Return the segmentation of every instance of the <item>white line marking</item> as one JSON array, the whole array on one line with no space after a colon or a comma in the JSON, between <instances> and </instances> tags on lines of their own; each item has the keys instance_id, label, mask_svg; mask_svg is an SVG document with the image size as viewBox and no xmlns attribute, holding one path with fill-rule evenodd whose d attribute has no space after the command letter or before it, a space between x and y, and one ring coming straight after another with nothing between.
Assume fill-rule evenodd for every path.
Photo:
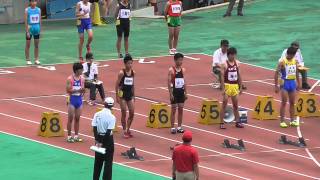
<instances>
[{"instance_id":1,"label":"white line marking","mask_svg":"<svg viewBox=\"0 0 320 180\"><path fill-rule=\"evenodd\" d=\"M223 171L222 171L215 169L210 168L205 166L199 165L199 167L210 170L212 171L221 173L227 175L235 177L242 179L249 180L248 178L243 177L233 174ZM2 113L0 113L0 115L2 115L13 118L18 119L20 120L29 122L35 124L39 124L41 123L30 120L22 118L15 116L10 115ZM140 149L136 148L136 150L150 154L161 157L166 159L171 160L171 157L166 156L155 153L154 153ZM79 135L93 139L95 138L92 136L80 133L79 134ZM128 148L130 148L130 146L125 145L117 143L114 144L117 145ZM53 146L59 148L64 149L64 148L52 145ZM69 150L72 152L78 153L75 151ZM168 176L159 175L159 176L166 177ZM117 163L123 165L125 164L119 163ZM159 174L153 173L151 174L155 174L157 175ZM81 153L83 155L87 155L82 153ZM128 167L132 168L133 167L127 166ZM65 128L64 131L67 131ZM148 172L150 171L146 171L144 172ZM137 130L132 130L135 131ZM65 150L67 150L66 148ZM91 155L90 157L92 157Z\"/></svg>"},{"instance_id":2,"label":"white line marking","mask_svg":"<svg viewBox=\"0 0 320 180\"><path fill-rule=\"evenodd\" d=\"M94 158L94 156L87 154L76 151L69 149L58 146L57 146L40 141L39 141L25 137L18 135L2 131L0 131L0 133L1 133L13 136L27 140L41 144L45 145L59 149L63 150L77 154L92 158ZM122 163L117 162L113 162L114 164L118 164L118 165L133 169L144 172L148 173L162 177L168 178L172 178L170 177L156 173L149 171L134 167L129 166Z\"/></svg>"},{"instance_id":3,"label":"white line marking","mask_svg":"<svg viewBox=\"0 0 320 180\"><path fill-rule=\"evenodd\" d=\"M312 91L320 82L320 80L319 80L315 83L314 84L311 88L310 88L308 92L312 92Z\"/></svg>"},{"instance_id":4,"label":"white line marking","mask_svg":"<svg viewBox=\"0 0 320 180\"><path fill-rule=\"evenodd\" d=\"M314 179L318 179L317 178L312 176L301 173L300 173L286 169L271 165L267 164L266 164L252 160L247 159L228 154L214 150L210 149L195 145L192 145L195 147L199 149L205 150L211 152L222 154L226 155L225 156L248 162L259 165L271 168L288 172L294 174L302 176L307 177ZM177 143L180 143L180 141L156 135L141 131L133 129L130 130L143 134L163 139ZM65 114L68 114L65 112L61 111L34 104L18 100L13 99L12 101L20 102L21 103L28 104L32 106L39 107L45 109L51 110ZM91 118L86 118L88 117L80 116L86 119L90 119L91 121ZM136 114L142 116L147 117L146 115L138 114ZM118 110L120 109L115 108L114 109ZM219 172L219 170L216 171ZM292 154L294 154L293 152Z\"/></svg>"},{"instance_id":5,"label":"white line marking","mask_svg":"<svg viewBox=\"0 0 320 180\"><path fill-rule=\"evenodd\" d=\"M189 56L185 55L184 57L192 60L196 60L196 61L200 60L200 58L196 58Z\"/></svg>"},{"instance_id":6,"label":"white line marking","mask_svg":"<svg viewBox=\"0 0 320 180\"><path fill-rule=\"evenodd\" d=\"M15 73L15 72L7 70L1 69L0 70L0 75L12 74Z\"/></svg>"},{"instance_id":7,"label":"white line marking","mask_svg":"<svg viewBox=\"0 0 320 180\"><path fill-rule=\"evenodd\" d=\"M55 66L44 66L38 65L37 68L42 69L44 69L50 71L55 71L56 70Z\"/></svg>"},{"instance_id":8,"label":"white line marking","mask_svg":"<svg viewBox=\"0 0 320 180\"><path fill-rule=\"evenodd\" d=\"M96 67L101 67L101 68L105 67L109 67L111 65L105 64L104 65L100 65Z\"/></svg>"},{"instance_id":9,"label":"white line marking","mask_svg":"<svg viewBox=\"0 0 320 180\"><path fill-rule=\"evenodd\" d=\"M141 64L153 64L156 62L154 61L145 61L145 59L144 58L140 58L138 62Z\"/></svg>"}]
</instances>

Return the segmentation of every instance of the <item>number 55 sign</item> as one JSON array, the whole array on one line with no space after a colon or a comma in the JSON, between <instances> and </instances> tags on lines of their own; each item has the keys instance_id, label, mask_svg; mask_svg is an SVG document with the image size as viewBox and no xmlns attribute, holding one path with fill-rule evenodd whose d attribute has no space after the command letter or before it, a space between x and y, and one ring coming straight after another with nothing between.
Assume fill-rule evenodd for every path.
<instances>
[{"instance_id":1,"label":"number 55 sign","mask_svg":"<svg viewBox=\"0 0 320 180\"><path fill-rule=\"evenodd\" d=\"M171 123L170 118L171 111L167 104L163 103L153 103L155 104L151 104L151 108L150 109L148 118L147 123L147 127L156 128L167 128L171 127Z\"/></svg>"},{"instance_id":2,"label":"number 55 sign","mask_svg":"<svg viewBox=\"0 0 320 180\"><path fill-rule=\"evenodd\" d=\"M204 100L202 104L201 111L200 110L199 121L197 121L201 124L209 125L212 124L219 124L220 122L220 105L218 101L216 100Z\"/></svg>"},{"instance_id":3,"label":"number 55 sign","mask_svg":"<svg viewBox=\"0 0 320 180\"><path fill-rule=\"evenodd\" d=\"M64 136L64 130L61 122L59 113L49 112L45 112L42 114L42 118L41 120L39 129L38 134L39 136L48 137Z\"/></svg>"}]
</instances>

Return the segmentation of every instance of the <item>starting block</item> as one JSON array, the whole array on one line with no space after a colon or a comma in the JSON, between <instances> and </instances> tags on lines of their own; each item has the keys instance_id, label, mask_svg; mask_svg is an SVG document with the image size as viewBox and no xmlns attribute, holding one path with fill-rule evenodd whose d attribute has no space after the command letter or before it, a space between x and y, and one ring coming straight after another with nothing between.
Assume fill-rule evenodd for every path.
<instances>
[{"instance_id":1,"label":"starting block","mask_svg":"<svg viewBox=\"0 0 320 180\"><path fill-rule=\"evenodd\" d=\"M163 103L153 103L155 104L151 104L151 108L150 109L148 118L146 126L152 128L170 128L171 126L171 119L170 121L171 110L167 104Z\"/></svg>"},{"instance_id":2,"label":"starting block","mask_svg":"<svg viewBox=\"0 0 320 180\"><path fill-rule=\"evenodd\" d=\"M214 99L210 100L203 100L198 122L201 124L209 125L212 124L220 124L220 105L218 101Z\"/></svg>"},{"instance_id":3,"label":"starting block","mask_svg":"<svg viewBox=\"0 0 320 180\"><path fill-rule=\"evenodd\" d=\"M39 130L38 131L38 135L44 137L57 137L64 136L64 130L62 125L61 120L59 113L55 112L45 112L43 113L42 114L42 118L40 124Z\"/></svg>"},{"instance_id":4,"label":"starting block","mask_svg":"<svg viewBox=\"0 0 320 180\"><path fill-rule=\"evenodd\" d=\"M112 131L113 132L119 132L118 123L117 124L118 120L117 122L116 120L115 127ZM102 110L104 108L97 108L97 111L95 112L98 112ZM113 110L111 111L114 116L114 111Z\"/></svg>"},{"instance_id":5,"label":"starting block","mask_svg":"<svg viewBox=\"0 0 320 180\"><path fill-rule=\"evenodd\" d=\"M274 107L275 102L272 96L258 96L257 98L256 105L253 112L253 117L254 119L263 120L274 120L278 119L278 115L279 115L278 111L275 110L275 105Z\"/></svg>"},{"instance_id":6,"label":"starting block","mask_svg":"<svg viewBox=\"0 0 320 180\"><path fill-rule=\"evenodd\" d=\"M319 101L317 101L317 98L315 94L313 93L299 93L297 99L295 108L296 112L295 115L302 117L320 117L319 105Z\"/></svg>"},{"instance_id":7,"label":"starting block","mask_svg":"<svg viewBox=\"0 0 320 180\"><path fill-rule=\"evenodd\" d=\"M143 157L138 155L136 151L135 147L133 147L131 148L125 152L121 153L121 155L129 159L133 159L137 160L144 161L144 158Z\"/></svg>"},{"instance_id":8,"label":"starting block","mask_svg":"<svg viewBox=\"0 0 320 180\"><path fill-rule=\"evenodd\" d=\"M279 140L279 142L280 144L291 145L298 147L306 147L307 145L303 137L298 138L298 141L295 142L287 139L288 138L284 135L282 135Z\"/></svg>"},{"instance_id":9,"label":"starting block","mask_svg":"<svg viewBox=\"0 0 320 180\"><path fill-rule=\"evenodd\" d=\"M242 151L245 151L246 149L244 143L242 139L240 139L236 142L238 142L238 144L231 144L229 140L230 139L224 139L224 143L223 141L222 146L225 148L234 149Z\"/></svg>"}]
</instances>

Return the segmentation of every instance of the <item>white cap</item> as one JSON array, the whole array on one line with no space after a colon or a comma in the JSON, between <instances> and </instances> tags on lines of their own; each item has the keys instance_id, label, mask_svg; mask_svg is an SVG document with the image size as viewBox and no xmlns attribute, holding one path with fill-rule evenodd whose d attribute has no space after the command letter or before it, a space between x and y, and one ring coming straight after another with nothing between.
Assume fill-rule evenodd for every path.
<instances>
[{"instance_id":1,"label":"white cap","mask_svg":"<svg viewBox=\"0 0 320 180\"><path fill-rule=\"evenodd\" d=\"M107 97L106 99L105 97L104 103L108 105L109 106L113 106L114 104L114 99L111 97Z\"/></svg>"}]
</instances>

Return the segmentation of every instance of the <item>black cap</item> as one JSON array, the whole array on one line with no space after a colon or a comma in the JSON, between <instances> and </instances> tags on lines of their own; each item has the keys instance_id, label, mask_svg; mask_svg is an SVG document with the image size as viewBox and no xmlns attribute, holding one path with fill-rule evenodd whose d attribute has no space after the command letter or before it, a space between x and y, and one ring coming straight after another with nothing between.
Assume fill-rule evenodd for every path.
<instances>
[{"instance_id":1,"label":"black cap","mask_svg":"<svg viewBox=\"0 0 320 180\"><path fill-rule=\"evenodd\" d=\"M295 41L291 43L291 46L295 46L299 47L300 45L298 41Z\"/></svg>"},{"instance_id":2,"label":"black cap","mask_svg":"<svg viewBox=\"0 0 320 180\"><path fill-rule=\"evenodd\" d=\"M93 54L91 52L87 52L89 53L86 53L86 60L89 60L94 59Z\"/></svg>"},{"instance_id":3,"label":"black cap","mask_svg":"<svg viewBox=\"0 0 320 180\"><path fill-rule=\"evenodd\" d=\"M221 39L220 45L223 46L229 46L229 41L225 39L223 39L222 41Z\"/></svg>"}]
</instances>

